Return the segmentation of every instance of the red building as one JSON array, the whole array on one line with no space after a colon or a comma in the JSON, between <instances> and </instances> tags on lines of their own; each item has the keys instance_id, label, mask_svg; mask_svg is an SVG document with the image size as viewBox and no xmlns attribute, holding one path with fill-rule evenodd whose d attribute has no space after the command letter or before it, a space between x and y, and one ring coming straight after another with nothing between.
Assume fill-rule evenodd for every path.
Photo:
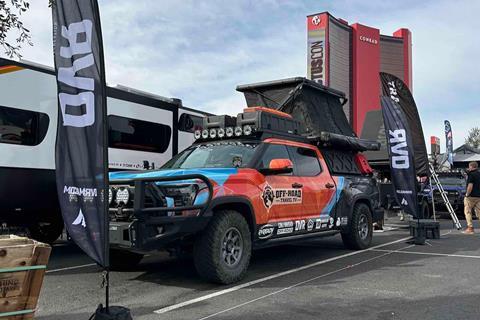
<instances>
[{"instance_id":1,"label":"red building","mask_svg":"<svg viewBox=\"0 0 480 320\"><path fill-rule=\"evenodd\" d=\"M347 21L333 17L327 12L307 16L308 43L307 78L344 92L349 100L344 106L344 110L356 133L363 138L384 140L383 120L380 110L380 98L381 88L379 72L385 72L393 74L400 78L412 89L411 33L408 29L402 28L394 32L393 36L381 35L379 29L357 23L349 25Z\"/></svg>"}]
</instances>

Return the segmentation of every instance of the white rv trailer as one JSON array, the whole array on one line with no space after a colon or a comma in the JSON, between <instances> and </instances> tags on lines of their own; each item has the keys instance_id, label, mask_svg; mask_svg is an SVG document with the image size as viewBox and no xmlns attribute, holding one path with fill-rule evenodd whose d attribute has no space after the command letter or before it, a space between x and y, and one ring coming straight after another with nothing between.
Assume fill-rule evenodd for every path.
<instances>
[{"instance_id":1,"label":"white rv trailer","mask_svg":"<svg viewBox=\"0 0 480 320\"><path fill-rule=\"evenodd\" d=\"M55 176L55 145L57 129L57 90L54 69L29 62L18 62L0 58L0 230L24 229L29 230L31 236L43 241L51 242L61 234L63 227L56 191ZM121 86L107 87L107 108L109 128L109 170L138 170L158 168L194 141L193 131L202 125L202 117L208 113L184 107L181 100L163 97Z\"/></svg>"}]
</instances>

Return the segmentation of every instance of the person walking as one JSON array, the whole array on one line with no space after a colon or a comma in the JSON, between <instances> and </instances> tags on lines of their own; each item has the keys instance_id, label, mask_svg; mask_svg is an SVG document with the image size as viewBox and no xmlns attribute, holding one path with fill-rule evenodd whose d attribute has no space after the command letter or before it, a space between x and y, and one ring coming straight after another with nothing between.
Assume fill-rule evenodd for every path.
<instances>
[{"instance_id":1,"label":"person walking","mask_svg":"<svg viewBox=\"0 0 480 320\"><path fill-rule=\"evenodd\" d=\"M474 234L473 222L472 217L472 210L475 210L476 217L480 219L480 173L477 162L470 162L468 170L467 187L466 194L464 200L464 211L467 222L467 227L463 233L468 234Z\"/></svg>"}]
</instances>

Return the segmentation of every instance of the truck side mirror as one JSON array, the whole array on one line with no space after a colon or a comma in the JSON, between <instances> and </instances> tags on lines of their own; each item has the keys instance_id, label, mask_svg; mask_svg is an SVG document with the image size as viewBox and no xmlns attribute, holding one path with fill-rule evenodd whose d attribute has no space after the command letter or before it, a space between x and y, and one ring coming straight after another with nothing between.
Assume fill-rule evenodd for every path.
<instances>
[{"instance_id":1,"label":"truck side mirror","mask_svg":"<svg viewBox=\"0 0 480 320\"><path fill-rule=\"evenodd\" d=\"M280 174L291 173L293 170L293 164L291 160L289 159L272 159L269 164L269 168L263 168L259 169L260 172L265 175L271 175Z\"/></svg>"}]
</instances>

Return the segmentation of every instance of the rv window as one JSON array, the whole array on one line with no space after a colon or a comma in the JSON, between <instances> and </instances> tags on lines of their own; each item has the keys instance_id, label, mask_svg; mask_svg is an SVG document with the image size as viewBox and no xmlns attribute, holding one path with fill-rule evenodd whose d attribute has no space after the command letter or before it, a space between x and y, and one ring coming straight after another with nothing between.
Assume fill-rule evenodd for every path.
<instances>
[{"instance_id":1,"label":"rv window","mask_svg":"<svg viewBox=\"0 0 480 320\"><path fill-rule=\"evenodd\" d=\"M201 130L203 125L203 118L201 117L185 113L184 113L180 116L179 121L179 129L180 131L189 132L193 133L196 130Z\"/></svg>"},{"instance_id":2,"label":"rv window","mask_svg":"<svg viewBox=\"0 0 480 320\"><path fill-rule=\"evenodd\" d=\"M109 147L114 148L132 150L145 151L150 152L163 153L167 150L170 143L171 135L171 128L167 125L122 117L114 115L108 115L109 129Z\"/></svg>"},{"instance_id":3,"label":"rv window","mask_svg":"<svg viewBox=\"0 0 480 320\"><path fill-rule=\"evenodd\" d=\"M14 108L0 106L0 143L4 143L34 146L40 144L45 137L48 130L49 122L49 118L47 114Z\"/></svg>"}]
</instances>

